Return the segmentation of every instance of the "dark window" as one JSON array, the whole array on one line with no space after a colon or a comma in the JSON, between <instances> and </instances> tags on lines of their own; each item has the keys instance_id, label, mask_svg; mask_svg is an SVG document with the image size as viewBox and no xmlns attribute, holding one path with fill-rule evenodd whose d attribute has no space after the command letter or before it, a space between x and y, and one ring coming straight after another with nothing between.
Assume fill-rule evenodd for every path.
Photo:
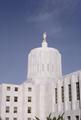
<instances>
[{"instance_id":1,"label":"dark window","mask_svg":"<svg viewBox=\"0 0 81 120\"><path fill-rule=\"evenodd\" d=\"M6 117L5 120L9 120L9 117Z\"/></svg>"},{"instance_id":2,"label":"dark window","mask_svg":"<svg viewBox=\"0 0 81 120\"><path fill-rule=\"evenodd\" d=\"M10 96L6 96L6 101L9 102L10 100Z\"/></svg>"},{"instance_id":3,"label":"dark window","mask_svg":"<svg viewBox=\"0 0 81 120\"><path fill-rule=\"evenodd\" d=\"M79 82L76 82L76 88L77 100L80 100L80 93Z\"/></svg>"},{"instance_id":4,"label":"dark window","mask_svg":"<svg viewBox=\"0 0 81 120\"><path fill-rule=\"evenodd\" d=\"M28 119L29 120L31 120L30 116Z\"/></svg>"},{"instance_id":5,"label":"dark window","mask_svg":"<svg viewBox=\"0 0 81 120\"><path fill-rule=\"evenodd\" d=\"M28 90L29 92L33 90L32 89L31 87L28 87Z\"/></svg>"},{"instance_id":6,"label":"dark window","mask_svg":"<svg viewBox=\"0 0 81 120\"><path fill-rule=\"evenodd\" d=\"M7 86L7 91L10 91L11 87L10 89L10 86Z\"/></svg>"},{"instance_id":7,"label":"dark window","mask_svg":"<svg viewBox=\"0 0 81 120\"><path fill-rule=\"evenodd\" d=\"M14 102L18 102L18 97L16 95L14 98Z\"/></svg>"},{"instance_id":8,"label":"dark window","mask_svg":"<svg viewBox=\"0 0 81 120\"><path fill-rule=\"evenodd\" d=\"M31 102L31 97L29 95L28 100L28 102Z\"/></svg>"},{"instance_id":9,"label":"dark window","mask_svg":"<svg viewBox=\"0 0 81 120\"><path fill-rule=\"evenodd\" d=\"M62 85L61 89L62 97L62 102L64 102L64 87Z\"/></svg>"},{"instance_id":10,"label":"dark window","mask_svg":"<svg viewBox=\"0 0 81 120\"><path fill-rule=\"evenodd\" d=\"M69 116L66 117L68 118L66 119L71 120L71 117Z\"/></svg>"},{"instance_id":11,"label":"dark window","mask_svg":"<svg viewBox=\"0 0 81 120\"><path fill-rule=\"evenodd\" d=\"M39 64L37 64L37 71L39 71Z\"/></svg>"},{"instance_id":12,"label":"dark window","mask_svg":"<svg viewBox=\"0 0 81 120\"><path fill-rule=\"evenodd\" d=\"M28 107L28 113L31 113L31 107Z\"/></svg>"},{"instance_id":13,"label":"dark window","mask_svg":"<svg viewBox=\"0 0 81 120\"><path fill-rule=\"evenodd\" d=\"M44 71L44 64L42 64L42 71Z\"/></svg>"},{"instance_id":14,"label":"dark window","mask_svg":"<svg viewBox=\"0 0 81 120\"><path fill-rule=\"evenodd\" d=\"M13 120L17 120L16 116L15 118L14 116Z\"/></svg>"},{"instance_id":15,"label":"dark window","mask_svg":"<svg viewBox=\"0 0 81 120\"><path fill-rule=\"evenodd\" d=\"M18 91L18 87L16 87L15 86L14 91Z\"/></svg>"},{"instance_id":16,"label":"dark window","mask_svg":"<svg viewBox=\"0 0 81 120\"><path fill-rule=\"evenodd\" d=\"M57 105L57 88L55 88L55 101Z\"/></svg>"},{"instance_id":17,"label":"dark window","mask_svg":"<svg viewBox=\"0 0 81 120\"><path fill-rule=\"evenodd\" d=\"M79 80L80 78L78 74L77 78L79 82Z\"/></svg>"},{"instance_id":18,"label":"dark window","mask_svg":"<svg viewBox=\"0 0 81 120\"><path fill-rule=\"evenodd\" d=\"M51 67L53 68L51 68L53 73L54 68L53 64Z\"/></svg>"},{"instance_id":19,"label":"dark window","mask_svg":"<svg viewBox=\"0 0 81 120\"><path fill-rule=\"evenodd\" d=\"M10 107L8 106L6 106L6 113L9 113L10 111Z\"/></svg>"},{"instance_id":20,"label":"dark window","mask_svg":"<svg viewBox=\"0 0 81 120\"><path fill-rule=\"evenodd\" d=\"M12 112L17 113L17 107L14 107L14 111Z\"/></svg>"},{"instance_id":21,"label":"dark window","mask_svg":"<svg viewBox=\"0 0 81 120\"><path fill-rule=\"evenodd\" d=\"M71 88L71 84L68 85L69 97L69 101L73 100L72 99Z\"/></svg>"},{"instance_id":22,"label":"dark window","mask_svg":"<svg viewBox=\"0 0 81 120\"><path fill-rule=\"evenodd\" d=\"M50 67L48 63L47 66L47 71L50 71Z\"/></svg>"},{"instance_id":23,"label":"dark window","mask_svg":"<svg viewBox=\"0 0 81 120\"><path fill-rule=\"evenodd\" d=\"M79 116L76 116L76 120L79 120Z\"/></svg>"}]
</instances>

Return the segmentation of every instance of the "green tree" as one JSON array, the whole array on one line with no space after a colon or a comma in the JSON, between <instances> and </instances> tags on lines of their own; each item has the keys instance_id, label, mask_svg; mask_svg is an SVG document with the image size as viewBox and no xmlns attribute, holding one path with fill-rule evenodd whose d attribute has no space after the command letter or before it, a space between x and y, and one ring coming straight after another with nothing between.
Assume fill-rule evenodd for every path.
<instances>
[{"instance_id":1,"label":"green tree","mask_svg":"<svg viewBox=\"0 0 81 120\"><path fill-rule=\"evenodd\" d=\"M48 117L47 116L46 120L65 120L63 118L64 112L62 115L58 115L58 117L55 117L55 115L52 119L51 114L51 112ZM41 120L37 117L35 117L36 120Z\"/></svg>"}]
</instances>

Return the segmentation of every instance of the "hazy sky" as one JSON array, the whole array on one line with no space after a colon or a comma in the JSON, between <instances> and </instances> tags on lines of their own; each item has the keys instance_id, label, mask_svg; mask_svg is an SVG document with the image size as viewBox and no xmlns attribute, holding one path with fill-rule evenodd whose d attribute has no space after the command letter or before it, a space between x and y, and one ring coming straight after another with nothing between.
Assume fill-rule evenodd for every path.
<instances>
[{"instance_id":1,"label":"hazy sky","mask_svg":"<svg viewBox=\"0 0 81 120\"><path fill-rule=\"evenodd\" d=\"M81 69L81 0L0 0L0 83L20 83L26 80L27 74L27 60L28 54L32 48L38 47L41 46L42 38L42 34L43 32L47 32L48 38L47 36L49 46L52 47L56 48L60 51L62 55L62 59L63 75L72 72L76 71Z\"/></svg>"}]
</instances>

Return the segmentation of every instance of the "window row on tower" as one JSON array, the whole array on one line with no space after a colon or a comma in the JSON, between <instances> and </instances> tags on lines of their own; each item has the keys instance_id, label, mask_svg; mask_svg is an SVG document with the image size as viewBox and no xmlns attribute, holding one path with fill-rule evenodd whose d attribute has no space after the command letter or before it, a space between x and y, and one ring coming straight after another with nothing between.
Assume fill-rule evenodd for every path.
<instances>
[{"instance_id":1,"label":"window row on tower","mask_svg":"<svg viewBox=\"0 0 81 120\"><path fill-rule=\"evenodd\" d=\"M9 117L5 117L5 120L10 120L10 118ZM13 120L18 120L17 117L13 117Z\"/></svg>"},{"instance_id":2,"label":"window row on tower","mask_svg":"<svg viewBox=\"0 0 81 120\"><path fill-rule=\"evenodd\" d=\"M13 117L13 120L20 120L16 117ZM5 117L5 120L10 120L10 118L9 117ZM28 117L27 120L31 120L31 117Z\"/></svg>"},{"instance_id":3,"label":"window row on tower","mask_svg":"<svg viewBox=\"0 0 81 120\"><path fill-rule=\"evenodd\" d=\"M7 91L11 91L11 86L7 86L6 89ZM18 87L14 87L14 91L18 92L16 91L18 91Z\"/></svg>"},{"instance_id":4,"label":"window row on tower","mask_svg":"<svg viewBox=\"0 0 81 120\"><path fill-rule=\"evenodd\" d=\"M76 82L76 100L80 100L80 91L79 82ZM68 84L68 96L70 103L72 100L72 85L70 84ZM65 90L64 92L64 86L61 86L61 99L63 103L64 101L64 94ZM55 88L55 102L57 105L58 101L58 88Z\"/></svg>"},{"instance_id":5,"label":"window row on tower","mask_svg":"<svg viewBox=\"0 0 81 120\"><path fill-rule=\"evenodd\" d=\"M13 99L14 102L18 102L18 96L14 96ZM6 102L9 102L10 101L10 97L12 96L6 96Z\"/></svg>"},{"instance_id":6,"label":"window row on tower","mask_svg":"<svg viewBox=\"0 0 81 120\"><path fill-rule=\"evenodd\" d=\"M13 108L13 113L18 113L18 108L19 107L15 106ZM6 113L10 113L10 106L6 106L5 111ZM27 111L27 113L31 113L31 106L28 106Z\"/></svg>"},{"instance_id":7,"label":"window row on tower","mask_svg":"<svg viewBox=\"0 0 81 120\"><path fill-rule=\"evenodd\" d=\"M8 86L10 85L6 86L6 90L9 91L11 91L11 87L12 87L14 86ZM16 92L20 89L18 87L14 87L14 92L15 90ZM30 87L28 87L28 92L32 91L32 88Z\"/></svg>"},{"instance_id":8,"label":"window row on tower","mask_svg":"<svg viewBox=\"0 0 81 120\"><path fill-rule=\"evenodd\" d=\"M14 107L13 108L13 113L17 113L18 111L18 107L16 106ZM10 106L6 106L5 112L8 113L10 112Z\"/></svg>"},{"instance_id":9,"label":"window row on tower","mask_svg":"<svg viewBox=\"0 0 81 120\"><path fill-rule=\"evenodd\" d=\"M18 102L18 96L14 96L13 99L14 102ZM6 96L6 102L10 102L10 100L11 96ZM32 97L30 96L28 96L27 100L28 102L32 102Z\"/></svg>"},{"instance_id":10,"label":"window row on tower","mask_svg":"<svg viewBox=\"0 0 81 120\"><path fill-rule=\"evenodd\" d=\"M33 65L33 71L36 71L41 72L42 70L42 72L46 71L49 72L53 72L54 70L54 65L50 64L52 65L48 64L40 64L42 65L39 64L35 65L37 64Z\"/></svg>"}]
</instances>

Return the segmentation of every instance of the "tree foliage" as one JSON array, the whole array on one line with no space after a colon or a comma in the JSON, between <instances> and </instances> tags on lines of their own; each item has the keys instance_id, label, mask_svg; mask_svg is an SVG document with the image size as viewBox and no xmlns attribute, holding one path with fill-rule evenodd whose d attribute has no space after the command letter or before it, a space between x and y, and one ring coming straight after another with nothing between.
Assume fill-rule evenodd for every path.
<instances>
[{"instance_id":1,"label":"tree foliage","mask_svg":"<svg viewBox=\"0 0 81 120\"><path fill-rule=\"evenodd\" d=\"M46 120L64 120L63 117L64 113L61 115L56 116L58 117L53 116L55 117L51 117L51 112L48 117L47 116ZM40 118L36 117L35 116L35 120L40 120Z\"/></svg>"}]
</instances>

